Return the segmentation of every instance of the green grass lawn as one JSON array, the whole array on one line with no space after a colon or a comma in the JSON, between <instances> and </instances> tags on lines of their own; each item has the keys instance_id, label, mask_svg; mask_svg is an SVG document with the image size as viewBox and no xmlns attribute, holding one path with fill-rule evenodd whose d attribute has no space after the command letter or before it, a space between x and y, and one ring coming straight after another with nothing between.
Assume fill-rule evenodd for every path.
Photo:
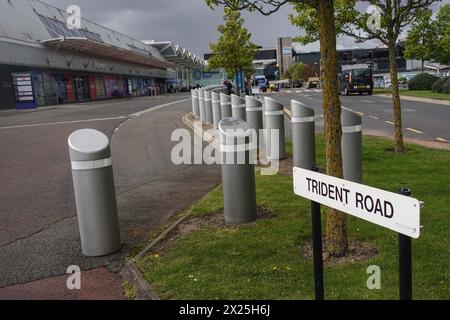
<instances>
[{"instance_id":1,"label":"green grass lawn","mask_svg":"<svg viewBox=\"0 0 450 320\"><path fill-rule=\"evenodd\" d=\"M450 94L436 93L433 92L428 90L400 90L400 95L402 96L406 96L422 98L428 98L440 100L450 100ZM393 92L389 89L376 89L374 94L390 94Z\"/></svg>"},{"instance_id":2,"label":"green grass lawn","mask_svg":"<svg viewBox=\"0 0 450 320\"><path fill-rule=\"evenodd\" d=\"M244 226L234 229L222 229L212 226L205 227L169 244L163 252L153 252L140 261L140 266L153 289L164 299L299 299L313 299L313 264L301 256L298 246L311 239L310 206L309 202L294 195L291 178L279 175L270 177L257 176L258 205L272 209L275 218L260 221L257 225ZM414 196L426 204L422 214L422 223L425 227L421 239L413 241L414 299L450 299L450 270L449 266L450 228L450 152L409 145L406 155L398 155L386 150L392 147L392 143L378 138L364 138L365 184L391 191L406 187L413 189ZM375 244L380 254L365 262L352 262L325 268L325 287L327 299L398 299L398 234L358 219L349 217L350 238ZM190 214L199 217L217 212L223 207L222 190L219 186L191 208ZM366 284L368 277L365 270L372 265L380 265L382 274L382 290L368 291ZM320 166L324 167L324 139L318 135L318 161Z\"/></svg>"}]
</instances>

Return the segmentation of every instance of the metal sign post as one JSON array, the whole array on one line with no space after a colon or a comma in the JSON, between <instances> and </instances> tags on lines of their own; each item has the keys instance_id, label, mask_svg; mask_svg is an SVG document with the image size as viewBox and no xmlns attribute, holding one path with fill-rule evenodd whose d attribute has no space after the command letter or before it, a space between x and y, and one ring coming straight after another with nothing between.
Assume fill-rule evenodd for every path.
<instances>
[{"instance_id":1,"label":"metal sign post","mask_svg":"<svg viewBox=\"0 0 450 320\"><path fill-rule=\"evenodd\" d=\"M399 233L399 280L400 300L412 300L412 242L410 237ZM412 193L411 190L405 189L400 190L400 194L407 197L411 197Z\"/></svg>"},{"instance_id":2,"label":"metal sign post","mask_svg":"<svg viewBox=\"0 0 450 320\"><path fill-rule=\"evenodd\" d=\"M311 171L299 168L294 168L294 190L297 195L313 201L313 230L315 258L315 266L316 282L316 298L321 299L320 267L321 259L318 255L322 249L319 245L319 236L318 224L320 220L317 213L321 204L399 233L399 254L400 300L412 300L412 251L411 238L418 239L421 231L420 220L421 201L411 198L411 190L401 190L400 194L393 193Z\"/></svg>"},{"instance_id":3,"label":"metal sign post","mask_svg":"<svg viewBox=\"0 0 450 320\"><path fill-rule=\"evenodd\" d=\"M322 234L321 211L321 207L320 203L313 201L311 203L312 224L313 246L314 275L315 291L315 296L316 300L320 301L324 301L324 286L323 263L323 251ZM319 172L318 168L315 168L314 171Z\"/></svg>"}]
</instances>

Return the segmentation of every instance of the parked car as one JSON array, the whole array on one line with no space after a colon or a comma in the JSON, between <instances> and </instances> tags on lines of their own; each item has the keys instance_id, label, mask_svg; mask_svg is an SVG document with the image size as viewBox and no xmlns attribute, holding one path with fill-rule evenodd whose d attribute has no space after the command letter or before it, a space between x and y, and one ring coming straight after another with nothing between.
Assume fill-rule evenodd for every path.
<instances>
[{"instance_id":1,"label":"parked car","mask_svg":"<svg viewBox=\"0 0 450 320\"><path fill-rule=\"evenodd\" d=\"M361 94L366 93L373 96L374 88L374 82L372 69L367 68L365 69L353 69L345 70L342 74L340 78L339 85L339 92L348 95L355 93Z\"/></svg>"},{"instance_id":2,"label":"parked car","mask_svg":"<svg viewBox=\"0 0 450 320\"><path fill-rule=\"evenodd\" d=\"M312 80L314 81L309 81L307 84L306 88L309 89L318 89L319 87L319 81Z\"/></svg>"}]
</instances>

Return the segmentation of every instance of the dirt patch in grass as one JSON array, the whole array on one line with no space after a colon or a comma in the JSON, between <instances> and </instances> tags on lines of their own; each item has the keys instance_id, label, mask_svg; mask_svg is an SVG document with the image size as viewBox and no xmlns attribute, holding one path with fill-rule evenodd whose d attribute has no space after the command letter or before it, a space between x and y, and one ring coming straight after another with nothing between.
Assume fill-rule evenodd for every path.
<instances>
[{"instance_id":1,"label":"dirt patch in grass","mask_svg":"<svg viewBox=\"0 0 450 320\"><path fill-rule=\"evenodd\" d=\"M293 158L291 157L287 158L287 159L280 161L280 168L279 173L284 176L293 177ZM319 172L324 174L327 172L321 168L319 168Z\"/></svg>"},{"instance_id":2,"label":"dirt patch in grass","mask_svg":"<svg viewBox=\"0 0 450 320\"><path fill-rule=\"evenodd\" d=\"M355 262L359 262L368 260L378 255L378 251L375 245L371 243L367 242L357 241L350 241L349 246L348 254L344 257L338 258L332 256L328 253L324 251L323 257L325 266L331 266L342 265L348 263ZM300 253L306 260L311 261L313 260L313 256L312 241L309 241L302 244L300 248ZM325 247L325 238L323 241L324 249Z\"/></svg>"},{"instance_id":3,"label":"dirt patch in grass","mask_svg":"<svg viewBox=\"0 0 450 320\"><path fill-rule=\"evenodd\" d=\"M159 252L163 252L169 245L191 233L209 226L215 227L219 229L230 230L239 228L241 226L229 224L225 221L225 215L223 210L217 213L200 217L196 217L188 218L181 223L170 232L152 249L152 253ZM274 216L273 212L266 208L258 207L257 210L257 221L247 225L252 225L257 223L262 220L270 219Z\"/></svg>"}]
</instances>

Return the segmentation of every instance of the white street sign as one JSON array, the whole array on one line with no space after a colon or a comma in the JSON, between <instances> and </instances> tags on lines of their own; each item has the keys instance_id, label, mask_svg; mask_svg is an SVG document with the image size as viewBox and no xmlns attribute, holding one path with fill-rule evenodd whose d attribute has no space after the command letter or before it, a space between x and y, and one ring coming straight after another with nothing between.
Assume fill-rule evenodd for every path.
<instances>
[{"instance_id":1,"label":"white street sign","mask_svg":"<svg viewBox=\"0 0 450 320\"><path fill-rule=\"evenodd\" d=\"M398 194L374 188L340 179L322 174L298 168L294 168L294 190L297 195L329 207L389 229L416 239L420 238L420 216L421 204L418 200Z\"/></svg>"}]
</instances>

